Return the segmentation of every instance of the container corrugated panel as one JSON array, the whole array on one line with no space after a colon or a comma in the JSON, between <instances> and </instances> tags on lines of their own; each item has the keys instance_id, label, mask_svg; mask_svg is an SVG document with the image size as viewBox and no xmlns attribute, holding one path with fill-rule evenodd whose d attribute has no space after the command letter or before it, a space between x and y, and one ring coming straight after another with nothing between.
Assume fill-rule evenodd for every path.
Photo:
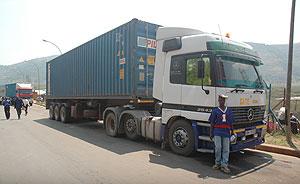
<instances>
[{"instance_id":1,"label":"container corrugated panel","mask_svg":"<svg viewBox=\"0 0 300 184\"><path fill-rule=\"evenodd\" d=\"M0 85L0 98L6 96L5 90L6 92L5 88L5 85Z\"/></svg>"},{"instance_id":2,"label":"container corrugated panel","mask_svg":"<svg viewBox=\"0 0 300 184\"><path fill-rule=\"evenodd\" d=\"M5 85L6 95L8 97L12 97L16 96L16 83L11 83L13 84L7 84Z\"/></svg>"},{"instance_id":3,"label":"container corrugated panel","mask_svg":"<svg viewBox=\"0 0 300 184\"><path fill-rule=\"evenodd\" d=\"M50 97L104 97L102 98L116 97L137 98L135 97L148 98L152 98L152 93L156 43L155 38L158 25L149 23L135 19L110 31L72 50L52 60L47 63L47 95Z\"/></svg>"}]
</instances>

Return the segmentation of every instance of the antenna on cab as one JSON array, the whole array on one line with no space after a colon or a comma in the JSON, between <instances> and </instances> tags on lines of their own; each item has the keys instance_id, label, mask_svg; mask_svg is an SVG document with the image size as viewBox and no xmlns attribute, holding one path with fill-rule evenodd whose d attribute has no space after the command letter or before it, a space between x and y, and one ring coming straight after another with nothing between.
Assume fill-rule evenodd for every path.
<instances>
[{"instance_id":1,"label":"antenna on cab","mask_svg":"<svg viewBox=\"0 0 300 184\"><path fill-rule=\"evenodd\" d=\"M221 37L222 43L223 45L223 37L221 31L220 25L218 23L219 33Z\"/></svg>"}]
</instances>

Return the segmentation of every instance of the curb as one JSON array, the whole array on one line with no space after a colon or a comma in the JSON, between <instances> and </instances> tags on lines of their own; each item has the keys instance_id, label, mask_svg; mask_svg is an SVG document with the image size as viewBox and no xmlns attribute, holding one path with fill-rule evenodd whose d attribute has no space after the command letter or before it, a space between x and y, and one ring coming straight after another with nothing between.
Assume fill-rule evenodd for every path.
<instances>
[{"instance_id":1,"label":"curb","mask_svg":"<svg viewBox=\"0 0 300 184\"><path fill-rule=\"evenodd\" d=\"M300 158L300 150L297 150L287 147L280 146L267 144L261 144L263 145L259 145L254 148L257 150L265 151L269 152L281 154L292 156Z\"/></svg>"}]
</instances>

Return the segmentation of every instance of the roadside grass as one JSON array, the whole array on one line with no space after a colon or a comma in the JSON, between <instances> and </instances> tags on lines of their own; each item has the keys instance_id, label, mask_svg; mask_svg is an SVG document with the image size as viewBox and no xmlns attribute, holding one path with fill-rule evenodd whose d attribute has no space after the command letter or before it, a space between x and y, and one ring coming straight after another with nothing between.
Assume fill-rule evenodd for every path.
<instances>
[{"instance_id":1,"label":"roadside grass","mask_svg":"<svg viewBox=\"0 0 300 184\"><path fill-rule=\"evenodd\" d=\"M265 140L267 144L271 144L281 146L290 147L287 142L286 140L286 136L283 132L279 131L278 131L271 134L267 133L265 137ZM295 134L297 135L292 134L292 140L294 144L297 148L298 149L300 149L300 134Z\"/></svg>"}]
</instances>

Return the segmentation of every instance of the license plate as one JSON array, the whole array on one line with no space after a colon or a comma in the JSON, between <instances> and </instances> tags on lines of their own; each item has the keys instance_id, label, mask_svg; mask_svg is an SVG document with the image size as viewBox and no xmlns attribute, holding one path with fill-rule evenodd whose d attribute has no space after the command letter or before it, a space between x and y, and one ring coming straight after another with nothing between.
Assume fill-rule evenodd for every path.
<instances>
[{"instance_id":1,"label":"license plate","mask_svg":"<svg viewBox=\"0 0 300 184\"><path fill-rule=\"evenodd\" d=\"M245 135L248 136L246 135L251 135L256 133L256 129L251 129L253 130L249 130L245 131Z\"/></svg>"}]
</instances>

